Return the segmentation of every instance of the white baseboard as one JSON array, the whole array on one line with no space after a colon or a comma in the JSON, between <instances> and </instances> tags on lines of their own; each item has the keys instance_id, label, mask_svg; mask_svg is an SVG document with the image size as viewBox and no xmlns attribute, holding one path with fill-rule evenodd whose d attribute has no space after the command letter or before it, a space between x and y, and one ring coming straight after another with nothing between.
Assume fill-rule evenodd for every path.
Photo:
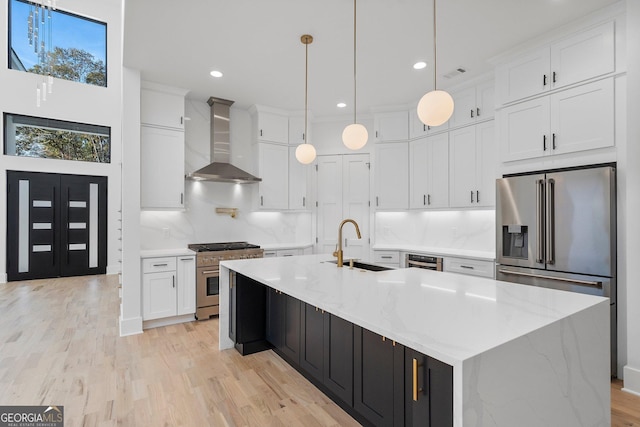
<instances>
[{"instance_id":1,"label":"white baseboard","mask_svg":"<svg viewBox=\"0 0 640 427\"><path fill-rule=\"evenodd\" d=\"M168 318L155 319L146 321L143 322L143 329L147 329L159 327L188 322L195 321L195 314L187 314L185 315L168 317Z\"/></svg>"},{"instance_id":2,"label":"white baseboard","mask_svg":"<svg viewBox=\"0 0 640 427\"><path fill-rule=\"evenodd\" d=\"M7 274L3 273L4 274L0 274L0 284L8 283L7 282Z\"/></svg>"},{"instance_id":3,"label":"white baseboard","mask_svg":"<svg viewBox=\"0 0 640 427\"><path fill-rule=\"evenodd\" d=\"M143 332L143 324L142 317L138 317L127 319L123 319L121 316L119 320L120 326L120 337L132 335L139 334Z\"/></svg>"},{"instance_id":4,"label":"white baseboard","mask_svg":"<svg viewBox=\"0 0 640 427\"><path fill-rule=\"evenodd\" d=\"M624 386L622 390L626 392L640 396L640 369L632 367L628 365L624 367Z\"/></svg>"}]
</instances>

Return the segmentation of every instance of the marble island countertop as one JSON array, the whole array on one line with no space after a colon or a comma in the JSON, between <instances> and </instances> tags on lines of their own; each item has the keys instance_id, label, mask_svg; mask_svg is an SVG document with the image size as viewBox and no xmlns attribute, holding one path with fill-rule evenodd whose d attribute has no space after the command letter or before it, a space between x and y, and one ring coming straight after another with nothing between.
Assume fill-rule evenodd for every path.
<instances>
[{"instance_id":1,"label":"marble island countertop","mask_svg":"<svg viewBox=\"0 0 640 427\"><path fill-rule=\"evenodd\" d=\"M348 268L348 263L341 269L331 262L333 257L326 255L311 255L295 257L249 260L223 261L223 266L393 340L454 366L496 347L571 315L608 300L604 298L521 285L483 278L411 268L376 272Z\"/></svg>"}]
</instances>

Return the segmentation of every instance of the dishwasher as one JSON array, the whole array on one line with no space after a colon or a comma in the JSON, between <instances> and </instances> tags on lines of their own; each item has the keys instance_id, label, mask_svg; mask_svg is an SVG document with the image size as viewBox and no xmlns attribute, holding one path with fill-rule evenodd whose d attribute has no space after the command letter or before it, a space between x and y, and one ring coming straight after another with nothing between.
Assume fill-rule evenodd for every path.
<instances>
[{"instance_id":1,"label":"dishwasher","mask_svg":"<svg viewBox=\"0 0 640 427\"><path fill-rule=\"evenodd\" d=\"M408 268L413 267L432 270L437 271L443 271L443 258L434 256L415 254L406 254L406 267Z\"/></svg>"}]
</instances>

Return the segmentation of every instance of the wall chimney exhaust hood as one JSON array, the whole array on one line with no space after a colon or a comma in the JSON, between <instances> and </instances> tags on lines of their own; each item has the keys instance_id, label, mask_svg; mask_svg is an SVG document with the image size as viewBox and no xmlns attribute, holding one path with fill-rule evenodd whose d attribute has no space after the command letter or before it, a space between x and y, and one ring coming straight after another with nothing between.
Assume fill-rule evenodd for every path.
<instances>
[{"instance_id":1,"label":"wall chimney exhaust hood","mask_svg":"<svg viewBox=\"0 0 640 427\"><path fill-rule=\"evenodd\" d=\"M261 179L238 168L230 164L230 107L233 103L233 101L210 97L207 102L211 108L210 109L211 118L210 123L210 150L211 162L210 164L186 176L189 180L202 180L220 182L239 183L243 184L248 183L256 183L261 181Z\"/></svg>"}]
</instances>

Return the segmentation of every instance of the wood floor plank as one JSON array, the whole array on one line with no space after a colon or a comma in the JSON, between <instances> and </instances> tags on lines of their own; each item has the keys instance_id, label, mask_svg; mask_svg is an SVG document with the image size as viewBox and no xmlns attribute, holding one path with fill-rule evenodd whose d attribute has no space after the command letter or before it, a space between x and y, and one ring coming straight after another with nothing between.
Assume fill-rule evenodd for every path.
<instances>
[{"instance_id":1,"label":"wood floor plank","mask_svg":"<svg viewBox=\"0 0 640 427\"><path fill-rule=\"evenodd\" d=\"M360 425L274 353L269 351L243 357L234 350L218 351L218 319L155 328L136 336L119 337L118 313L119 309L117 276L87 276L71 278L16 282L0 286L0 405L64 405L66 427L167 426L316 426L331 427ZM611 388L612 402L612 427L640 427L640 397L621 391L622 381L614 381Z\"/></svg>"}]
</instances>

